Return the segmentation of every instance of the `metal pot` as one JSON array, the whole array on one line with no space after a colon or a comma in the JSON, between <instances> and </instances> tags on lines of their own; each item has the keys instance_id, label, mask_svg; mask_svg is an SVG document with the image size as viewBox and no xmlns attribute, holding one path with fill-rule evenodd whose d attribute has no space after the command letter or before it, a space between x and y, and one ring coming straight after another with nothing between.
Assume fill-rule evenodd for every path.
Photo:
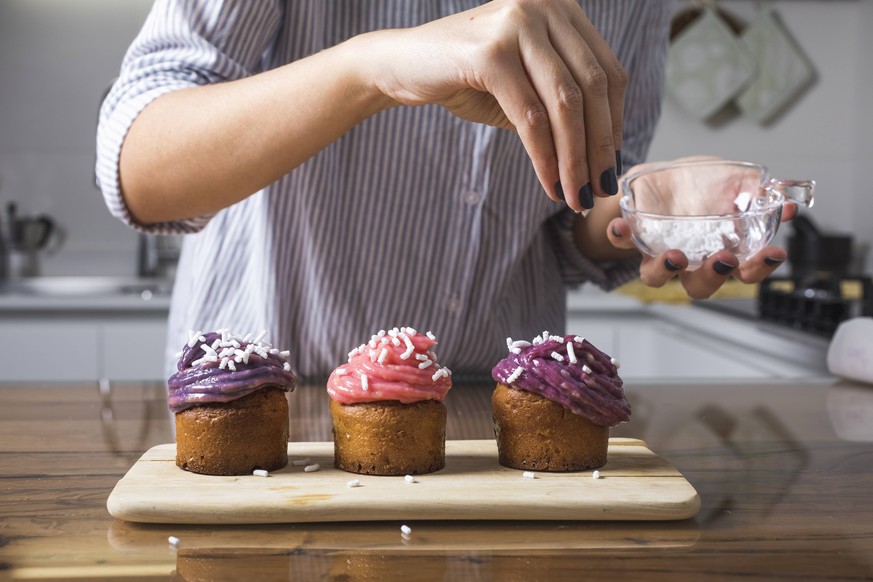
<instances>
[{"instance_id":1,"label":"metal pot","mask_svg":"<svg viewBox=\"0 0 873 582\"><path fill-rule=\"evenodd\" d=\"M57 230L55 222L49 217L45 215L18 217L17 208L15 202L10 202L0 213L0 280L34 276L39 275L39 255L48 245Z\"/></svg>"}]
</instances>

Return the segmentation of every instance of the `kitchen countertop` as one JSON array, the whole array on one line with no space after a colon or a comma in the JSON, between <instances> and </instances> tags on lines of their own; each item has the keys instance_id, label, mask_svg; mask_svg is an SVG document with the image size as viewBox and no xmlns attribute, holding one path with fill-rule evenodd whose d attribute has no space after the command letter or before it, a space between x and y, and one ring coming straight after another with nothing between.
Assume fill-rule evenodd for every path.
<instances>
[{"instance_id":1,"label":"kitchen countertop","mask_svg":"<svg viewBox=\"0 0 873 582\"><path fill-rule=\"evenodd\" d=\"M170 304L172 281L163 279L128 277L96 276L75 277L70 276L19 279L0 282L0 314L24 314L68 312L110 312L114 311L167 313Z\"/></svg>"},{"instance_id":2,"label":"kitchen countertop","mask_svg":"<svg viewBox=\"0 0 873 582\"><path fill-rule=\"evenodd\" d=\"M682 472L699 493L703 504L696 518L673 522L472 522L413 522L409 541L399 536L399 522L382 522L251 526L189 526L137 525L113 519L104 506L112 487L146 449L173 440L162 384L115 385L102 391L93 385L0 386L0 565L0 579L167 579L174 571L180 579L190 579L197 570L212 580L262 579L555 580L585 577L658 580L742 579L869 580L873 575L873 386L829 379L812 381L685 384L627 382L625 388L635 410L631 421L614 429L612 435L640 438ZM457 384L448 397L448 439L491 438L490 395L492 384ZM291 396L291 440L330 440L330 427L323 384L302 385ZM177 551L167 545L171 534L182 541Z\"/></svg>"}]
</instances>

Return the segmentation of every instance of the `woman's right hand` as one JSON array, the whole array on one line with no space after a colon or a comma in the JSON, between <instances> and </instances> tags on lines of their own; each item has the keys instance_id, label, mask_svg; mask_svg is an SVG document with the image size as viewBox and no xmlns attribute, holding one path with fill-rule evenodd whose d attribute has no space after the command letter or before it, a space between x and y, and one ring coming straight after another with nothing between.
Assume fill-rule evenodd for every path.
<instances>
[{"instance_id":1,"label":"woman's right hand","mask_svg":"<svg viewBox=\"0 0 873 582\"><path fill-rule=\"evenodd\" d=\"M544 188L553 200L564 200L576 212L593 206L593 196L609 196L617 193L625 87L628 81L620 62L574 0L494 0L479 7L413 28L375 32L357 39L371 44L366 49L374 52L372 77L380 92L402 105L440 104L461 118L517 131Z\"/></svg>"}]
</instances>

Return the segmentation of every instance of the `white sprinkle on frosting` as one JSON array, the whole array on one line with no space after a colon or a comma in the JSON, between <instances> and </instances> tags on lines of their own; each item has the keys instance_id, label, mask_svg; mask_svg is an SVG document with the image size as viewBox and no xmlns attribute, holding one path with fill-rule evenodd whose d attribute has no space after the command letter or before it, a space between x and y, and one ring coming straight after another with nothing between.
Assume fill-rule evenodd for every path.
<instances>
[{"instance_id":1,"label":"white sprinkle on frosting","mask_svg":"<svg viewBox=\"0 0 873 582\"><path fill-rule=\"evenodd\" d=\"M523 367L518 366L507 379L507 382L510 384L514 383L522 374L524 371Z\"/></svg>"},{"instance_id":2,"label":"white sprinkle on frosting","mask_svg":"<svg viewBox=\"0 0 873 582\"><path fill-rule=\"evenodd\" d=\"M555 360L559 362L563 362L564 361L564 357L556 351L552 351L550 355Z\"/></svg>"},{"instance_id":3,"label":"white sprinkle on frosting","mask_svg":"<svg viewBox=\"0 0 873 582\"><path fill-rule=\"evenodd\" d=\"M447 377L450 373L447 368L440 368L434 373L432 377L432 381L436 381L441 377Z\"/></svg>"},{"instance_id":4,"label":"white sprinkle on frosting","mask_svg":"<svg viewBox=\"0 0 873 582\"><path fill-rule=\"evenodd\" d=\"M610 359L610 362L614 365L616 369L620 368L620 362L614 357Z\"/></svg>"},{"instance_id":5,"label":"white sprinkle on frosting","mask_svg":"<svg viewBox=\"0 0 873 582\"><path fill-rule=\"evenodd\" d=\"M361 379L362 390L366 391L369 389L368 382L368 378L365 373L364 375L363 372L360 377Z\"/></svg>"},{"instance_id":6,"label":"white sprinkle on frosting","mask_svg":"<svg viewBox=\"0 0 873 582\"><path fill-rule=\"evenodd\" d=\"M585 338L581 336L575 336L574 338L574 342L579 343L581 343L585 341Z\"/></svg>"},{"instance_id":7,"label":"white sprinkle on frosting","mask_svg":"<svg viewBox=\"0 0 873 582\"><path fill-rule=\"evenodd\" d=\"M583 364L582 369L582 371L586 374L590 374L592 373L592 369L588 366Z\"/></svg>"},{"instance_id":8,"label":"white sprinkle on frosting","mask_svg":"<svg viewBox=\"0 0 873 582\"><path fill-rule=\"evenodd\" d=\"M342 368L340 367L335 370L336 375L341 376L343 376L348 374L348 370L346 368Z\"/></svg>"},{"instance_id":9,"label":"white sprinkle on frosting","mask_svg":"<svg viewBox=\"0 0 873 582\"><path fill-rule=\"evenodd\" d=\"M432 341L436 341L436 337L435 336L431 331L427 331L425 335L426 335L426 337Z\"/></svg>"},{"instance_id":10,"label":"white sprinkle on frosting","mask_svg":"<svg viewBox=\"0 0 873 582\"><path fill-rule=\"evenodd\" d=\"M575 364L578 362L575 352L574 342L567 342L567 351L569 362Z\"/></svg>"},{"instance_id":11,"label":"white sprinkle on frosting","mask_svg":"<svg viewBox=\"0 0 873 582\"><path fill-rule=\"evenodd\" d=\"M380 353L377 359L377 360L379 364L384 364L384 362L387 356L388 352L387 348L383 348Z\"/></svg>"},{"instance_id":12,"label":"white sprinkle on frosting","mask_svg":"<svg viewBox=\"0 0 873 582\"><path fill-rule=\"evenodd\" d=\"M433 363L430 359L426 359L418 365L419 370L420 369L425 369L433 364Z\"/></svg>"}]
</instances>

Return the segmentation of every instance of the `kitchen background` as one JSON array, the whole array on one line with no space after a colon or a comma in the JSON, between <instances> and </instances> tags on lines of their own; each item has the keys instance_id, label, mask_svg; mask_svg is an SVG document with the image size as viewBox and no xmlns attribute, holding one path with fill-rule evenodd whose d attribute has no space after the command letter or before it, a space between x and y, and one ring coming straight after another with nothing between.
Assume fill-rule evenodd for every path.
<instances>
[{"instance_id":1,"label":"kitchen background","mask_svg":"<svg viewBox=\"0 0 873 582\"><path fill-rule=\"evenodd\" d=\"M94 138L98 102L111 79L116 75L123 52L140 27L152 0L0 0L0 206L15 200L19 215L49 214L57 222L64 237L53 240L40 260L42 275L100 274L133 275L136 270L137 236L109 216L93 180ZM873 259L866 251L873 241L873 198L869 189L873 144L873 117L870 98L873 93L873 2L860 0L784 1L764 3L775 8L812 63L818 78L793 106L766 127L739 115L713 124L691 118L669 97L649 159L660 160L701 153L765 162L777 178L816 178L819 194L812 217L823 230L853 232L864 271L871 271ZM748 23L754 20L758 2L725 1L717 3ZM691 3L676 1L677 10Z\"/></svg>"}]
</instances>

